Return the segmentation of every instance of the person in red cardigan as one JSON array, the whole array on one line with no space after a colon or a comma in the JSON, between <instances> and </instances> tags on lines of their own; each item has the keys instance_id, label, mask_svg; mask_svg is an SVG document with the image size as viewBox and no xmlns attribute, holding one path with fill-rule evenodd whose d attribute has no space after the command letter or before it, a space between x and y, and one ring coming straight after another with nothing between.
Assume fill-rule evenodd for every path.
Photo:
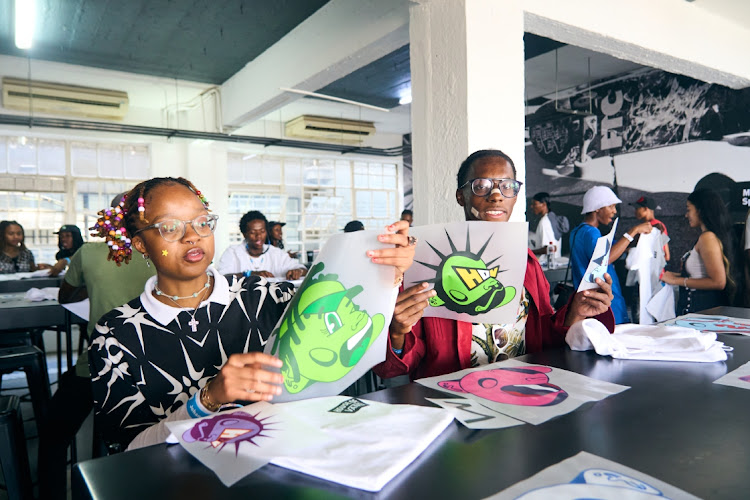
<instances>
[{"instance_id":1,"label":"person in red cardigan","mask_svg":"<svg viewBox=\"0 0 750 500\"><path fill-rule=\"evenodd\" d=\"M474 324L445 318L421 317L435 291L427 289L427 283L418 284L402 291L399 295L390 327L388 352L385 361L374 367L375 373L384 378L407 374L413 379L440 375L525 354L562 346L568 328L576 322L591 317L598 319L612 332L615 324L610 305L612 298L610 275L605 274L605 282L597 278L598 289L581 292L574 295L568 304L555 313L549 302L549 284L536 257L528 250L525 278L516 320L513 324L503 325ZM457 202L464 210L466 220L473 221L506 222L511 215L521 183L516 180L516 171L512 159L499 150L480 150L469 156L461 165L458 174Z\"/></svg>"}]
</instances>

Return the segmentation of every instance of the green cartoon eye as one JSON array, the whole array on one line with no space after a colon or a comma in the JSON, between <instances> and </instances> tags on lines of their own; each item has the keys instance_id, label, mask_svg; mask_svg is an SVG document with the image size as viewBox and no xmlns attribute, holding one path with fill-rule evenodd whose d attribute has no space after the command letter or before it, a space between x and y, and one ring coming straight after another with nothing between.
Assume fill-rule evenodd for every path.
<instances>
[{"instance_id":1,"label":"green cartoon eye","mask_svg":"<svg viewBox=\"0 0 750 500\"><path fill-rule=\"evenodd\" d=\"M324 319L326 327L327 327L329 334L332 334L338 330L342 327L342 322L340 318L336 312L329 312L325 314Z\"/></svg>"}]
</instances>

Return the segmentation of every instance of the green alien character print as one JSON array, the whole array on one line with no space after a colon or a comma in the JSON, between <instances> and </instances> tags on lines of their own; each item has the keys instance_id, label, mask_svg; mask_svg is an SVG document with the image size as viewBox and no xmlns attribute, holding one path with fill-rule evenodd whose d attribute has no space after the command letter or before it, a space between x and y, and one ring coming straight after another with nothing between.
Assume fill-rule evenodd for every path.
<instances>
[{"instance_id":1,"label":"green alien character print","mask_svg":"<svg viewBox=\"0 0 750 500\"><path fill-rule=\"evenodd\" d=\"M491 266L500 256L487 263L481 257L493 236L492 234L477 253L471 252L469 231L467 228L466 250L459 252L446 230L446 236L451 249L450 255L444 255L428 242L427 243L441 259L440 264L434 265L417 261L418 263L435 271L435 278L426 281L435 283L436 296L430 298L430 306L436 307L443 306L452 311L476 316L509 303L516 295L515 287L505 287L499 280L499 274L503 272L498 266Z\"/></svg>"},{"instance_id":2,"label":"green alien character print","mask_svg":"<svg viewBox=\"0 0 750 500\"><path fill-rule=\"evenodd\" d=\"M360 360L383 330L385 319L382 314L370 315L353 302L354 297L364 290L359 284L348 289L337 280L337 274L321 274L325 264L321 262L314 265L310 271L310 275L295 295L279 328L274 332L276 336L271 352L283 361L282 372L286 389L290 393L298 393L316 382L334 382L346 376Z\"/></svg>"}]
</instances>

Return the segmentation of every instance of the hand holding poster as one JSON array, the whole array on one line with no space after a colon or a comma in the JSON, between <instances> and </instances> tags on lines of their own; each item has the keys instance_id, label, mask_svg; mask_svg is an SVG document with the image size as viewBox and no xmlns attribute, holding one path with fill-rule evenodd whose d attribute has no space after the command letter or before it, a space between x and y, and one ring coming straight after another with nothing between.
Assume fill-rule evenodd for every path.
<instances>
[{"instance_id":1,"label":"hand holding poster","mask_svg":"<svg viewBox=\"0 0 750 500\"><path fill-rule=\"evenodd\" d=\"M359 231L333 236L327 241L284 314L269 338L264 352L277 356L283 363L284 384L281 395L274 397L274 403L314 397L336 395L350 385L376 364L384 360L387 347L387 335L382 334L390 323L395 301L394 272L392 267L373 264L366 255L367 250L387 247L377 241L377 231Z\"/></svg>"},{"instance_id":2,"label":"hand holding poster","mask_svg":"<svg viewBox=\"0 0 750 500\"><path fill-rule=\"evenodd\" d=\"M610 252L619 218L614 221L611 231L608 234L597 239L596 245L590 261L577 290L577 292L594 289L600 287L596 283L596 278L604 279L604 275L608 269Z\"/></svg>"},{"instance_id":3,"label":"hand holding poster","mask_svg":"<svg viewBox=\"0 0 750 500\"><path fill-rule=\"evenodd\" d=\"M515 321L526 269L527 251L526 237L528 230L527 223L508 222L501 224L477 221L462 222L415 227L409 233L418 237L414 263L405 274L405 288L423 282L433 283L436 294L430 301L430 306L424 312L424 317L435 317L450 318L473 323L511 323Z\"/></svg>"}]
</instances>

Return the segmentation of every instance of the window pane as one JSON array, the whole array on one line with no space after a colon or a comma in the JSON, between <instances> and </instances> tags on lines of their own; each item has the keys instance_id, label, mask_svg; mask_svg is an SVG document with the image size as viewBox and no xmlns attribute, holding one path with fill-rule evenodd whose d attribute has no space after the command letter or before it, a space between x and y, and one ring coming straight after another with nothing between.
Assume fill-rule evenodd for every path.
<instances>
[{"instance_id":1,"label":"window pane","mask_svg":"<svg viewBox=\"0 0 750 500\"><path fill-rule=\"evenodd\" d=\"M372 175L378 175L378 176L382 175L383 171L382 166L381 164L371 164L373 163L369 164L369 173Z\"/></svg>"},{"instance_id":2,"label":"window pane","mask_svg":"<svg viewBox=\"0 0 750 500\"><path fill-rule=\"evenodd\" d=\"M378 189L383 187L383 180L382 176L378 175L370 175L369 178L369 187Z\"/></svg>"},{"instance_id":3,"label":"window pane","mask_svg":"<svg viewBox=\"0 0 750 500\"><path fill-rule=\"evenodd\" d=\"M361 218L370 217L372 212L371 209L371 193L364 191L356 191L356 218L361 219Z\"/></svg>"},{"instance_id":4,"label":"window pane","mask_svg":"<svg viewBox=\"0 0 750 500\"><path fill-rule=\"evenodd\" d=\"M244 161L244 178L246 182L260 184L262 181L262 176L261 172L262 168L262 164L260 159L256 157Z\"/></svg>"},{"instance_id":5,"label":"window pane","mask_svg":"<svg viewBox=\"0 0 750 500\"><path fill-rule=\"evenodd\" d=\"M0 138L0 173L4 173L7 172L7 142L5 138ZM0 205L0 209L2 209L2 205Z\"/></svg>"},{"instance_id":6,"label":"window pane","mask_svg":"<svg viewBox=\"0 0 750 500\"><path fill-rule=\"evenodd\" d=\"M335 182L336 186L341 187L351 187L351 181L352 169L350 161L335 161Z\"/></svg>"},{"instance_id":7,"label":"window pane","mask_svg":"<svg viewBox=\"0 0 750 500\"><path fill-rule=\"evenodd\" d=\"M73 143L71 146L71 171L73 176L88 177L97 177L97 151L95 146L78 143L79 144Z\"/></svg>"},{"instance_id":8,"label":"window pane","mask_svg":"<svg viewBox=\"0 0 750 500\"><path fill-rule=\"evenodd\" d=\"M318 163L318 173L319 181L321 186L332 186L335 184L334 165L333 161L327 160L320 160Z\"/></svg>"},{"instance_id":9,"label":"window pane","mask_svg":"<svg viewBox=\"0 0 750 500\"><path fill-rule=\"evenodd\" d=\"M262 173L263 183L278 186L281 182L281 162L278 160L264 159L262 163Z\"/></svg>"},{"instance_id":10,"label":"window pane","mask_svg":"<svg viewBox=\"0 0 750 500\"><path fill-rule=\"evenodd\" d=\"M309 159L302 159L303 176L304 180L303 181L304 185L309 186L318 186L318 169L313 160Z\"/></svg>"},{"instance_id":11,"label":"window pane","mask_svg":"<svg viewBox=\"0 0 750 500\"><path fill-rule=\"evenodd\" d=\"M27 139L25 136L20 138L11 138L8 145L9 159L8 172L15 174L37 174L36 141L33 139Z\"/></svg>"},{"instance_id":12,"label":"window pane","mask_svg":"<svg viewBox=\"0 0 750 500\"><path fill-rule=\"evenodd\" d=\"M295 186L300 185L301 175L301 169L299 160L293 159L284 159L284 173L285 183L288 185L293 185Z\"/></svg>"},{"instance_id":13,"label":"window pane","mask_svg":"<svg viewBox=\"0 0 750 500\"><path fill-rule=\"evenodd\" d=\"M121 147L100 146L98 151L99 167L99 176L107 178L123 178L123 166L122 151Z\"/></svg>"},{"instance_id":14,"label":"window pane","mask_svg":"<svg viewBox=\"0 0 750 500\"><path fill-rule=\"evenodd\" d=\"M62 141L57 141L40 139L38 142L38 154L39 174L44 175L65 175L66 171L65 162L65 143Z\"/></svg>"},{"instance_id":15,"label":"window pane","mask_svg":"<svg viewBox=\"0 0 750 500\"><path fill-rule=\"evenodd\" d=\"M372 199L373 207L372 212L373 216L383 218L389 215L388 211L387 202L387 196L386 192L382 191L376 191L372 193Z\"/></svg>"},{"instance_id":16,"label":"window pane","mask_svg":"<svg viewBox=\"0 0 750 500\"><path fill-rule=\"evenodd\" d=\"M126 147L124 158L124 178L131 179L143 180L149 178L150 166L150 151L148 147L138 146L140 147Z\"/></svg>"}]
</instances>

